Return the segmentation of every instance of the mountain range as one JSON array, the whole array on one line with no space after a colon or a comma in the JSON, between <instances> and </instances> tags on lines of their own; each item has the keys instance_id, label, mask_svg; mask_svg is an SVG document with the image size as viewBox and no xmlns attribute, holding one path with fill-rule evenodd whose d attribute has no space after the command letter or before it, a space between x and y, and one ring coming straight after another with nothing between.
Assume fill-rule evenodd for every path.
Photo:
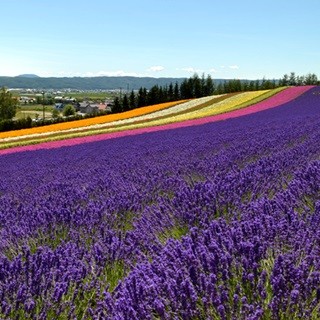
<instances>
[{"instance_id":1,"label":"mountain range","mask_svg":"<svg viewBox=\"0 0 320 320\"><path fill-rule=\"evenodd\" d=\"M155 85L164 86L177 83L179 84L186 78L163 78L143 77L121 76L117 76L109 77L105 76L97 77L42 77L32 74L24 74L14 77L0 76L0 87L6 87L12 89L20 88L23 89L65 89L88 90L113 90L117 89L130 90L137 90L142 87L149 89Z\"/></svg>"}]
</instances>

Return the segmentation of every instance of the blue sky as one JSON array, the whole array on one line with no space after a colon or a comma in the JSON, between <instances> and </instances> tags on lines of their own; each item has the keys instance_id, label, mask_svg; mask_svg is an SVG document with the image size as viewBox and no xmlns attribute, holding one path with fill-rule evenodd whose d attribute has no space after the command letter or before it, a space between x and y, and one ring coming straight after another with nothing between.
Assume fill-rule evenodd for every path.
<instances>
[{"instance_id":1,"label":"blue sky","mask_svg":"<svg viewBox=\"0 0 320 320\"><path fill-rule=\"evenodd\" d=\"M116 0L1 0L0 37L1 44L0 57L0 76L14 76L26 73L32 73L42 76L81 76L122 75L164 77L188 77L194 74L209 74L214 78L234 79L278 78L292 71L301 76L311 72L319 76L320 58L320 43L319 39L320 21L320 0L241 0Z\"/></svg>"}]
</instances>

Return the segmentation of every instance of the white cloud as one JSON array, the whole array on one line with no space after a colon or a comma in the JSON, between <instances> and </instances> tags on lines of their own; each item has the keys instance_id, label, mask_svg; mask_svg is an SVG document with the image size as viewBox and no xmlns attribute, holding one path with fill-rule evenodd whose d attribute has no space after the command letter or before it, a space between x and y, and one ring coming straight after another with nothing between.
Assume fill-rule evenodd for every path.
<instances>
[{"instance_id":1,"label":"white cloud","mask_svg":"<svg viewBox=\"0 0 320 320\"><path fill-rule=\"evenodd\" d=\"M113 71L107 71L87 72L80 73L80 72L75 73L73 72L67 72L63 71L58 73L56 76L59 77L91 77L108 76L112 77L113 76L128 76L139 77L146 76L143 74L139 74L135 72L128 72L121 70L117 70Z\"/></svg>"},{"instance_id":2,"label":"white cloud","mask_svg":"<svg viewBox=\"0 0 320 320\"><path fill-rule=\"evenodd\" d=\"M84 76L90 77L103 76L111 76L109 77L116 76L133 76L135 77L140 76L138 73L134 72L128 72L121 70L117 70L115 71L100 71L95 73L91 72L88 72L83 75Z\"/></svg>"},{"instance_id":3,"label":"white cloud","mask_svg":"<svg viewBox=\"0 0 320 320\"><path fill-rule=\"evenodd\" d=\"M162 66L153 66L149 68L148 71L155 72L163 71L164 69L164 67Z\"/></svg>"},{"instance_id":4,"label":"white cloud","mask_svg":"<svg viewBox=\"0 0 320 320\"><path fill-rule=\"evenodd\" d=\"M196 72L194 68L190 67L186 67L188 68L182 68L181 70L191 73Z\"/></svg>"},{"instance_id":5,"label":"white cloud","mask_svg":"<svg viewBox=\"0 0 320 320\"><path fill-rule=\"evenodd\" d=\"M216 69L212 68L208 71L211 73L216 73L218 71Z\"/></svg>"},{"instance_id":6,"label":"white cloud","mask_svg":"<svg viewBox=\"0 0 320 320\"><path fill-rule=\"evenodd\" d=\"M230 65L229 68L232 69L239 69L239 66L235 65Z\"/></svg>"},{"instance_id":7,"label":"white cloud","mask_svg":"<svg viewBox=\"0 0 320 320\"><path fill-rule=\"evenodd\" d=\"M197 73L201 73L204 71L200 69L196 69L192 67L185 67L187 68L182 68L179 70L185 71L189 73L193 73L191 74Z\"/></svg>"}]
</instances>

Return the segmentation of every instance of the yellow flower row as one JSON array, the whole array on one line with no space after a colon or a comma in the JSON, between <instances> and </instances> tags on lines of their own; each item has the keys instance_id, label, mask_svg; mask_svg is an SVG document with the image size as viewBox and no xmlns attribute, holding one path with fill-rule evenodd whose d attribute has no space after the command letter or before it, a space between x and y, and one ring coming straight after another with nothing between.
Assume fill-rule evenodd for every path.
<instances>
[{"instance_id":1,"label":"yellow flower row","mask_svg":"<svg viewBox=\"0 0 320 320\"><path fill-rule=\"evenodd\" d=\"M151 106L130 111L124 113L83 120L76 121L69 123L62 123L62 125L69 124L75 126L65 129L59 129L56 131L50 130L50 131L28 134L0 139L0 149L8 147L38 143L46 141L51 141L91 135L143 128L162 125L182 121L193 119L219 114L245 107L265 99L277 93L281 89L270 90L247 92L222 96L211 96L212 103L208 96L207 103L203 103L203 99L194 99L188 102L182 101L166 104ZM103 118L107 120L85 126L84 121L89 122L93 120L102 120ZM143 109L148 110L152 117L147 116L143 116ZM167 108L164 115L162 110L166 109L163 105ZM76 124L81 122L82 126ZM173 107L179 103L181 105ZM181 109L183 113L177 111ZM50 127L57 126L52 124ZM19 132L26 131L21 129ZM141 118L138 113L142 114ZM152 114L149 110L153 110Z\"/></svg>"},{"instance_id":2,"label":"yellow flower row","mask_svg":"<svg viewBox=\"0 0 320 320\"><path fill-rule=\"evenodd\" d=\"M145 123L137 124L130 124L121 126L121 130L127 130L131 129L144 127L155 126L176 122L200 118L210 116L227 112L237 109L238 106L250 101L260 96L262 96L270 90L264 90L262 91L256 91L240 93L231 97L198 110L182 114L169 116L165 118L152 120ZM118 126L117 131L120 130Z\"/></svg>"},{"instance_id":3,"label":"yellow flower row","mask_svg":"<svg viewBox=\"0 0 320 320\"><path fill-rule=\"evenodd\" d=\"M130 123L125 123L122 125L117 126L117 128L109 128L113 125L116 125L116 123L110 123L107 128L113 131L124 130L135 128L140 128L146 126L160 125L170 123L194 119L215 115L228 112L234 110L238 109L240 107L245 107L251 103L249 102L255 103L259 101L259 98L265 97L266 93L273 93L269 90L262 90L260 91L256 91L240 93L231 96L218 102L213 102L213 103L200 108L194 111L185 109L183 114L179 113L175 115L173 111L178 107L173 107L166 109L167 115L158 119L158 115L160 115L164 112L160 111L152 113L152 118L139 124L134 122L135 119L131 119ZM191 101L193 106L197 104L201 104L201 99L195 99ZM180 105L190 104L188 102ZM102 126L98 129L102 129L103 125ZM172 110L171 114L168 113ZM278 91L274 91L275 93Z\"/></svg>"},{"instance_id":4,"label":"yellow flower row","mask_svg":"<svg viewBox=\"0 0 320 320\"><path fill-rule=\"evenodd\" d=\"M256 98L266 93L268 90L260 91L246 92L238 94L227 99L207 107L187 114L174 117L173 121L180 121L205 117L228 112L236 109L238 105Z\"/></svg>"},{"instance_id":5,"label":"yellow flower row","mask_svg":"<svg viewBox=\"0 0 320 320\"><path fill-rule=\"evenodd\" d=\"M62 130L66 130L74 128L85 127L98 124L108 123L119 120L135 117L154 112L167 108L171 107L180 103L186 102L188 100L179 100L181 101L176 101L138 108L128 111L121 113L102 116L91 118L68 122L59 123L50 125L37 127L26 129L4 132L0 132L0 139L3 138L23 136L33 134L45 133L50 132L57 132Z\"/></svg>"}]
</instances>

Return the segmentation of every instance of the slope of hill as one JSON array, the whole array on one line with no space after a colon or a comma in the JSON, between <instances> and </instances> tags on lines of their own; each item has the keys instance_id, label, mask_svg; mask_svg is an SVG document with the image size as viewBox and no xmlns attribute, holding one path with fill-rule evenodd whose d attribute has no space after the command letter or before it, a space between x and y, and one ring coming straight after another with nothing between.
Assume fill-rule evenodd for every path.
<instances>
[{"instance_id":1,"label":"slope of hill","mask_svg":"<svg viewBox=\"0 0 320 320\"><path fill-rule=\"evenodd\" d=\"M318 320L320 312L320 187L320 88L298 88L287 90L277 96L266 99L255 113L223 121L179 127L114 139L107 139L63 147L0 155L0 319L9 319L266 319Z\"/></svg>"},{"instance_id":2,"label":"slope of hill","mask_svg":"<svg viewBox=\"0 0 320 320\"><path fill-rule=\"evenodd\" d=\"M141 108L122 113L58 124L54 124L46 126L0 133L0 154L9 153L37 148L43 148L57 147L76 143L80 143L131 134L154 131L218 121L241 116L272 108L285 103L294 99L312 88L312 86L305 86L303 87L290 87L284 90L280 88L272 90L241 93L195 99L181 104L182 101L169 104L163 104ZM37 146L34 144L41 144Z\"/></svg>"},{"instance_id":3,"label":"slope of hill","mask_svg":"<svg viewBox=\"0 0 320 320\"><path fill-rule=\"evenodd\" d=\"M18 75L17 77L24 78L41 78L37 75L33 74L20 74L22 75Z\"/></svg>"}]
</instances>

